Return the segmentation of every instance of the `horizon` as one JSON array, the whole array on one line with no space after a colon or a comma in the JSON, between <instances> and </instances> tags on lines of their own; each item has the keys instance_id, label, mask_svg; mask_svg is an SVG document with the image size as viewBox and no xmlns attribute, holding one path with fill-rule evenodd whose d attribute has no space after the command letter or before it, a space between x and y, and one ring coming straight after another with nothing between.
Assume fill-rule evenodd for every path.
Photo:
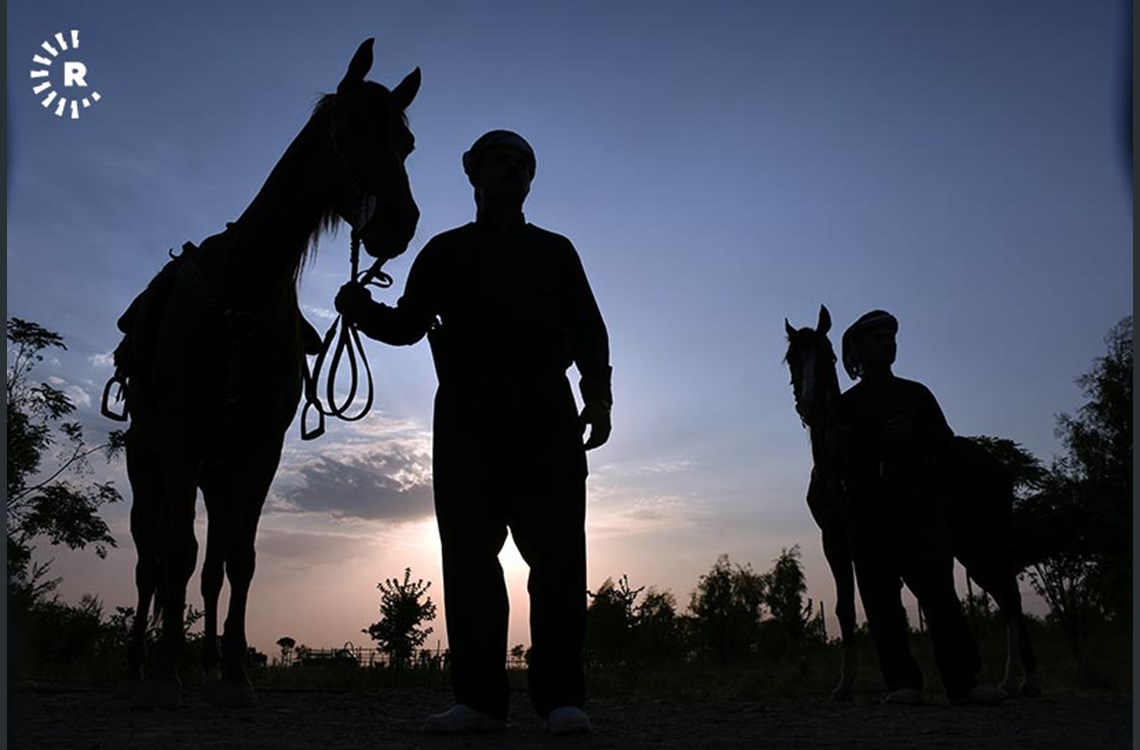
<instances>
[{"instance_id":1,"label":"horizon","mask_svg":"<svg viewBox=\"0 0 1140 750\"><path fill-rule=\"evenodd\" d=\"M62 334L68 346L35 371L71 395L91 442L118 426L98 414L120 313L183 241L199 243L241 214L303 123L319 92L333 90L361 39L377 37L372 79L391 87L418 65L424 84L407 113L417 144L407 169L422 216L413 246L385 267L396 283L376 299L397 300L412 260L428 238L475 216L459 156L484 130L508 126L533 143L539 165L526 210L528 221L568 236L578 250L609 330L614 374L614 433L608 444L588 454L588 585L593 592L607 577L673 592L679 611L720 554L763 573L784 549L799 544L811 597L835 635L834 590L805 500L811 461L808 438L794 410L784 357L784 323L813 326L821 303L833 314L833 340L867 309L886 308L900 319L897 374L930 386L956 433L1011 438L1047 465L1064 450L1054 433L1058 413L1074 413L1085 401L1074 380L1104 354L1103 336L1133 308L1132 198L1123 120L1125 5L1115 0L1045 2L1027 11L975 2L900 6L887 2L684 6L679 3L531 6L503 1L481 9L347 2L330 11L298 3L166 6L123 0L95 6L68 1L8 7L8 312ZM370 644L362 629L379 618L377 582L404 574L430 581L439 612L428 644L445 643L439 553L431 502L431 414L435 377L427 344L395 348L365 342L377 386L377 408L360 423L331 423L323 439L302 444L295 420L261 523L247 625L250 643L270 656L283 635L315 648ZM65 601L92 592L107 606L134 606L128 487L122 463L96 470L124 493L124 502L104 512L119 545L107 558L40 545L36 560L52 559ZM83 62L100 98L74 121L43 108L26 75L44 38L79 29ZM325 237L300 279L301 308L321 332L332 322L332 297L348 275L347 232ZM502 554L512 608L509 644L527 643L525 567L509 540ZM194 575L188 601L201 605ZM1044 609L1023 585L1035 615ZM499 470L511 478L509 449Z\"/></svg>"}]
</instances>

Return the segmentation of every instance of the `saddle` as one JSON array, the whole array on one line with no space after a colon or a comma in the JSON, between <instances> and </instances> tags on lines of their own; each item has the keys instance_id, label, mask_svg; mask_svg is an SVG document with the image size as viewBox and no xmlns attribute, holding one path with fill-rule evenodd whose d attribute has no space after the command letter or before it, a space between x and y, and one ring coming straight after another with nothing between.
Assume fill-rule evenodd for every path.
<instances>
[{"instance_id":1,"label":"saddle","mask_svg":"<svg viewBox=\"0 0 1140 750\"><path fill-rule=\"evenodd\" d=\"M127 411L125 405L121 412L116 412L110 408L111 395L116 385L120 387L115 402L122 402L130 378L145 369L145 365L152 359L157 341L159 323L170 293L181 274L188 273L202 288L206 298L213 298L195 264L204 247L220 240L225 236L224 232L206 239L200 247L191 242L184 243L180 254L169 251L170 259L141 292L131 302L117 321L116 326L123 336L113 353L115 372L105 386L101 411L106 416L117 421L127 421ZM320 334L305 318L298 307L296 311L301 331L303 353L313 355L320 353L322 343ZM231 222L227 227L227 232L232 226Z\"/></svg>"}]
</instances>

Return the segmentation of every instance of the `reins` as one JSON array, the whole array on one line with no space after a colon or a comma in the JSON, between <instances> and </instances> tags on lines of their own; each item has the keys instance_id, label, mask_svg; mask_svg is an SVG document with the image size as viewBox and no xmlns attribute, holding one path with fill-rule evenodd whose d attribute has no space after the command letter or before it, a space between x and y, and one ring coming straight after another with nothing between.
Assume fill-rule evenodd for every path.
<instances>
[{"instance_id":1,"label":"reins","mask_svg":"<svg viewBox=\"0 0 1140 750\"><path fill-rule=\"evenodd\" d=\"M324 434L327 415L350 422L363 418L371 409L374 398L374 386L371 372L359 333L356 327L338 315L323 338L321 348L310 372L307 356L304 360L304 391L306 403L301 412L301 440L312 440ZM386 259L379 259L361 275L359 271L359 259L360 239L354 231L351 243L351 280L364 286L390 287L393 279L379 268ZM337 399L336 386L342 362L348 362L348 390L342 401ZM360 389L360 367L364 369L364 404L354 413L350 413ZM316 410L318 424L311 430L305 427L310 410ZM322 375L326 378L324 389L326 398L323 404L319 394ZM327 374L323 372L327 360Z\"/></svg>"}]
</instances>

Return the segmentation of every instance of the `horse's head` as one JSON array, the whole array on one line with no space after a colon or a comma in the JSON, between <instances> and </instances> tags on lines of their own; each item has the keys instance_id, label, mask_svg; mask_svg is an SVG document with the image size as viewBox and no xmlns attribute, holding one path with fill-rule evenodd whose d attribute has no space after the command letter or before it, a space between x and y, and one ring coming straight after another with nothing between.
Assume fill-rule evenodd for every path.
<instances>
[{"instance_id":1,"label":"horse's head","mask_svg":"<svg viewBox=\"0 0 1140 750\"><path fill-rule=\"evenodd\" d=\"M835 368L836 358L832 345L827 335L831 325L830 315L826 307L821 305L818 322L815 328L806 327L797 329L784 320L788 343L785 359L790 371L796 410L804 424L810 427L819 425L826 416L839 392L838 381Z\"/></svg>"},{"instance_id":2,"label":"horse's head","mask_svg":"<svg viewBox=\"0 0 1140 750\"><path fill-rule=\"evenodd\" d=\"M411 193L404 162L414 148L414 138L409 128L404 112L417 94L422 79L418 67L391 91L382 85L365 79L373 63L373 39L369 38L360 45L335 93L324 97L315 112L324 115L337 172L333 210L352 226L353 237L360 239L370 256L383 259L395 257L404 251L414 235L420 212Z\"/></svg>"}]
</instances>

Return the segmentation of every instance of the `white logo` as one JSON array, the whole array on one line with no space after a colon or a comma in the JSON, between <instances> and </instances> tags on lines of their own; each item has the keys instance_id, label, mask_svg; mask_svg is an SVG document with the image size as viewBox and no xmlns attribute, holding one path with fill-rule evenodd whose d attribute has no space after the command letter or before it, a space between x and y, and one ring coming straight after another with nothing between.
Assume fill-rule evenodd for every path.
<instances>
[{"instance_id":1,"label":"white logo","mask_svg":"<svg viewBox=\"0 0 1140 750\"><path fill-rule=\"evenodd\" d=\"M79 31L72 29L69 38L62 32L56 33L53 38L42 42L41 47L50 57L38 53L33 56L33 62L41 67L32 69L29 74L33 82L33 93L43 97L40 104L49 109L54 105L54 115L61 117L70 112L70 119L78 119L81 107L86 109L102 98L98 91L90 90L86 79L88 74L86 65L74 58L79 46ZM53 88L52 77L53 65L58 58L61 64L53 69L62 71L62 94Z\"/></svg>"}]
</instances>

